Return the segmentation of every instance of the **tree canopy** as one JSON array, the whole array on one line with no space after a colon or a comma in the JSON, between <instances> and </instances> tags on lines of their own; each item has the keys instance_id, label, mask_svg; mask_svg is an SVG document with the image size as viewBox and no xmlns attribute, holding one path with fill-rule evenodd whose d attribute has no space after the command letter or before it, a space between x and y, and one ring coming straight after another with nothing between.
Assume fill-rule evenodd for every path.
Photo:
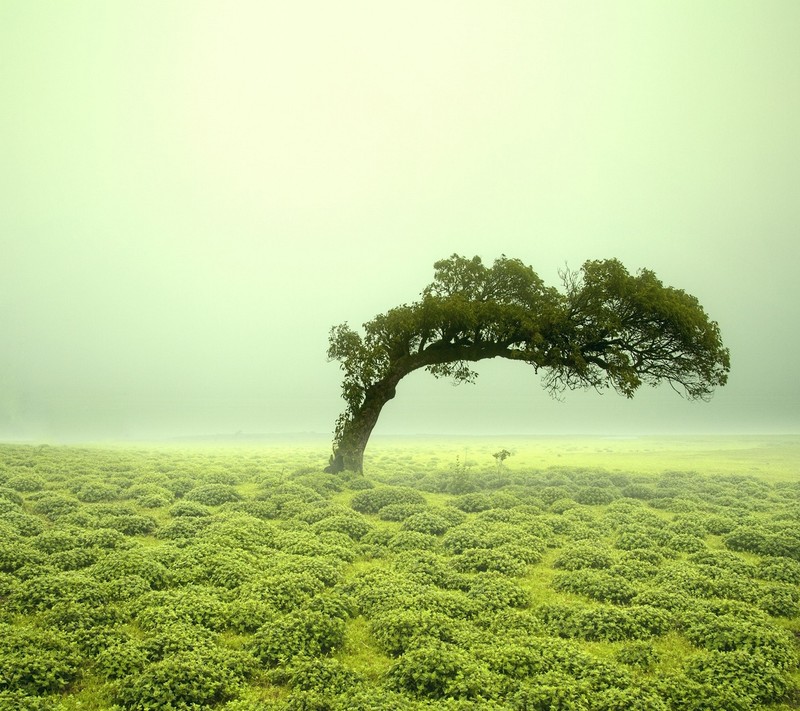
<instances>
[{"instance_id":1,"label":"tree canopy","mask_svg":"<svg viewBox=\"0 0 800 711\"><path fill-rule=\"evenodd\" d=\"M544 372L544 386L553 395L575 388L613 389L630 398L642 384L653 385L665 382L690 399L709 399L715 387L725 385L731 362L717 323L710 320L696 298L679 289L664 286L652 271L644 269L633 275L616 259L586 261L579 270L562 272L562 290L547 286L533 270L518 259L502 256L487 267L479 257L467 258L455 254L434 264L434 281L422 290L420 300L393 308L365 323L361 335L345 323L330 329L328 359L339 361L344 374L341 392L348 406L336 423L330 471L362 470L364 449L384 404L394 397L397 383L410 373L422 367L436 377L450 377L456 382L473 382L478 374L469 365L483 359L500 357L524 363Z\"/></svg>"}]
</instances>

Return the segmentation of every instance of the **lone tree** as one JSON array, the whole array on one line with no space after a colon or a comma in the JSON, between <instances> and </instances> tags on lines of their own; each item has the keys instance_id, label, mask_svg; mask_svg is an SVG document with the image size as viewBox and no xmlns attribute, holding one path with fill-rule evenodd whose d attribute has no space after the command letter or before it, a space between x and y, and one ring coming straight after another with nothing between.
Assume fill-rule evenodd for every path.
<instances>
[{"instance_id":1,"label":"lone tree","mask_svg":"<svg viewBox=\"0 0 800 711\"><path fill-rule=\"evenodd\" d=\"M420 301L395 307L364 324L362 336L344 323L331 329L327 357L339 361L344 374L342 392L347 406L336 422L332 457L326 472L362 471L364 450L384 405L395 396L399 381L421 367L437 377L450 377L457 383L474 381L477 375L468 364L497 357L525 363L545 372L544 387L552 394L575 388L611 388L630 398L641 384L656 385L664 381L690 399L709 399L715 386L726 384L730 363L717 323L709 319L696 298L678 289L663 286L652 271L643 270L632 276L617 259L588 261L577 271L562 271L563 290L546 286L533 269L519 260L502 256L488 268L478 256L469 259L455 254L434 264L434 281L422 291Z\"/></svg>"}]
</instances>

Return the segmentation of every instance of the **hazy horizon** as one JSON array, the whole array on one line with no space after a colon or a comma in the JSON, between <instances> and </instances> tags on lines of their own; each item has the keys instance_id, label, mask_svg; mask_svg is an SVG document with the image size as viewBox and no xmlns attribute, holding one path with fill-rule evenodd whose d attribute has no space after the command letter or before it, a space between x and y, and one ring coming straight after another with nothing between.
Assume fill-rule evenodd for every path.
<instances>
[{"instance_id":1,"label":"hazy horizon","mask_svg":"<svg viewBox=\"0 0 800 711\"><path fill-rule=\"evenodd\" d=\"M694 294L720 329L733 358L729 383L707 403L687 403L668 388L641 389L633 400L592 392L566 392L563 401L550 400L532 369L510 363L480 362L478 383L456 387L420 372L406 378L383 413L374 434L627 434L800 432L800 379L792 375L798 340L800 237L800 91L798 87L800 3L784 1L643 4L636 2L405 3L398 7L365 2L223 3L218 0L48 3L8 0L0 5L0 201L0 441L146 440L226 433L330 433L341 409L340 370L325 359L329 327L345 321L355 326L396 305L414 300L433 275L432 263L455 252L490 262L502 253L531 265L548 284L558 285L558 270L598 258L618 257L631 272L648 267L666 284Z\"/></svg>"}]
</instances>

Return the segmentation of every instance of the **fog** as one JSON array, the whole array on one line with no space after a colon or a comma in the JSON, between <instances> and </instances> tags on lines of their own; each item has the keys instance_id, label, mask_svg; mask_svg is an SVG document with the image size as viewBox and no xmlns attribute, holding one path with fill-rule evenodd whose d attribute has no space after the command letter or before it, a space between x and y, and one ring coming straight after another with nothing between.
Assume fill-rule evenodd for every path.
<instances>
[{"instance_id":1,"label":"fog","mask_svg":"<svg viewBox=\"0 0 800 711\"><path fill-rule=\"evenodd\" d=\"M154 439L220 433L330 432L342 405L338 365L325 360L329 327L344 321L357 325L395 305L414 300L432 277L432 262L452 254L519 257L553 285L565 264L577 269L586 259L617 257L632 271L650 267L666 283L695 295L720 328L733 360L730 381L709 403L690 403L666 389L643 390L632 400L589 392L568 392L562 401L551 400L530 367L483 361L477 384L455 387L417 372L402 382L377 427L376 434L799 432L800 380L793 373L798 344L800 229L800 85L799 3L781 0L649 3L631 2L255 2L152 0L124 3L90 0L56 3L4 0L0 11L0 440Z\"/></svg>"}]
</instances>

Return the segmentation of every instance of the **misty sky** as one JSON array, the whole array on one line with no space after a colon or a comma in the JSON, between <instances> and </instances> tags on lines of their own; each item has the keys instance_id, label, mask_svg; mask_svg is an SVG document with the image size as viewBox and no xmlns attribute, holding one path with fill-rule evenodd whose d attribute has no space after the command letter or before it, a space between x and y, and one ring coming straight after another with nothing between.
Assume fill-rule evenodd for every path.
<instances>
[{"instance_id":1,"label":"misty sky","mask_svg":"<svg viewBox=\"0 0 800 711\"><path fill-rule=\"evenodd\" d=\"M624 433L800 431L800 379L797 375L800 241L800 4L796 0L612 1L362 1L2 0L0 15L0 439L145 438L221 432L329 432L342 408L338 364L325 362L328 329L343 320L356 325L399 303L413 301L432 276L432 262L452 254L519 257L555 285L560 267L616 256L632 271L648 266L667 284L695 294L719 326L732 355L731 381L707 404L686 402L669 390L641 390L634 400L577 391L553 402L530 367L504 362L481 362L478 384L455 387L420 371L404 380L375 433Z\"/></svg>"}]
</instances>

